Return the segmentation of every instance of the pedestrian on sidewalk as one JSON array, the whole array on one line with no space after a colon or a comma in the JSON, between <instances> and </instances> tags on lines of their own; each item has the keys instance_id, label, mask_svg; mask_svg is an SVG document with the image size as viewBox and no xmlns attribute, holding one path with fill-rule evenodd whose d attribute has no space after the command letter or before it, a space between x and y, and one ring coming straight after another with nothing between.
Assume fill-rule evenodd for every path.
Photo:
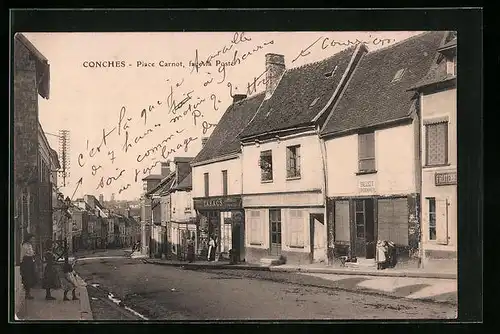
<instances>
[{"instance_id":1,"label":"pedestrian on sidewalk","mask_svg":"<svg viewBox=\"0 0 500 334\"><path fill-rule=\"evenodd\" d=\"M73 267L73 265L69 263L69 262L68 258L65 258L65 261L63 265L63 276L61 280L61 283L64 290L64 294L63 301L67 301L71 300L67 297L67 293L71 290L72 290L72 300L79 300L76 295L76 289L78 285Z\"/></svg>"},{"instance_id":2,"label":"pedestrian on sidewalk","mask_svg":"<svg viewBox=\"0 0 500 334\"><path fill-rule=\"evenodd\" d=\"M210 261L215 260L215 246L216 248L214 237L212 236L210 236L209 243L208 255L208 259L206 260Z\"/></svg>"},{"instance_id":3,"label":"pedestrian on sidewalk","mask_svg":"<svg viewBox=\"0 0 500 334\"><path fill-rule=\"evenodd\" d=\"M46 251L44 254L45 268L43 274L42 288L46 290L46 295L45 300L56 300L51 294L51 289L57 289L61 286L59 278L56 267L56 257L53 251L53 244L52 240L47 240L46 245Z\"/></svg>"},{"instance_id":4,"label":"pedestrian on sidewalk","mask_svg":"<svg viewBox=\"0 0 500 334\"><path fill-rule=\"evenodd\" d=\"M22 282L25 292L25 299L33 299L33 296L31 296L31 290L36 284L37 280L35 264L33 245L34 236L28 232L22 244L21 251L21 258L20 271Z\"/></svg>"}]
</instances>

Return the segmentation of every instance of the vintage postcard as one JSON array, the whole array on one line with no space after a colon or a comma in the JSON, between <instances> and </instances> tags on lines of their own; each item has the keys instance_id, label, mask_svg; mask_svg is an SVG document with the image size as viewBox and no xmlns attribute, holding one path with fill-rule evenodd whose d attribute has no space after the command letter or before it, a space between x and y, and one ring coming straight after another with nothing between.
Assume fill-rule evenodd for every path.
<instances>
[{"instance_id":1,"label":"vintage postcard","mask_svg":"<svg viewBox=\"0 0 500 334\"><path fill-rule=\"evenodd\" d=\"M453 31L386 31L258 32L15 33L12 44L14 172L13 224L14 238L15 315L19 321L72 320L78 321L127 320L266 320L457 319L457 33Z\"/></svg>"}]
</instances>

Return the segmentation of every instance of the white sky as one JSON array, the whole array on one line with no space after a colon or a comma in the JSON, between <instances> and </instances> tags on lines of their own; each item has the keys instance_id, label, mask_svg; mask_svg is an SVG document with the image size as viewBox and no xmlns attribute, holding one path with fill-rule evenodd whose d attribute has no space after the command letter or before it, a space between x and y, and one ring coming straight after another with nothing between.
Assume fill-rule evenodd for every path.
<instances>
[{"instance_id":1,"label":"white sky","mask_svg":"<svg viewBox=\"0 0 500 334\"><path fill-rule=\"evenodd\" d=\"M248 84L265 70L265 54L270 52L284 55L287 69L326 58L348 46L342 45L327 46L333 41L344 42L360 40L367 42L368 50L374 50L397 42L421 32L249 32L242 35L250 40L234 44L229 51L212 60L212 66L200 68L198 73L187 63L194 60L197 49L199 62L218 51L231 46L235 33L190 32L166 33L23 33L49 61L51 68L49 101L39 97L39 110L40 120L45 132L55 134L61 129L70 130L70 177L65 188L60 188L65 195L72 196L79 178L84 178L74 197L80 197L86 194L103 195L106 200L114 193L116 199L134 199L140 196L142 188L143 169L151 166L157 161L163 161L161 150L137 163L137 156L174 134L165 146L167 152L191 136L199 138L189 143L187 152L182 148L171 154L169 158L176 156L196 156L201 147L201 137L210 135L212 129L203 134L202 120L215 125L232 101L229 94L228 81L233 85L233 93L245 93ZM191 99L176 111L177 115L205 98L198 108L196 127L191 112L175 123L169 122L174 115L170 113L167 101L172 84L176 105L190 93ZM88 151L101 143L103 128L108 132L118 126L121 107L127 108L119 136L117 129L108 136L105 145L91 158ZM86 61L124 61L127 66L119 68L86 68L82 65ZM233 59L236 50L241 63L234 66L226 66L224 81L220 66L216 66L215 60L229 61ZM133 146L124 153L125 131L123 127L127 117L132 119L128 122L129 141ZM165 62L183 62L184 67L158 67L161 60ZM140 112L150 105L157 106L147 116L146 126ZM47 134L48 140L54 149L58 150L58 138ZM137 67L137 61L155 63L155 67ZM134 138L143 135L149 129L153 129L135 145ZM78 157L81 152L85 166L79 167ZM317 40L298 60L299 53ZM158 163L151 171L156 174L160 172ZM111 161L108 151L114 151L115 161ZM100 168L92 175L92 165ZM249 51L253 53L242 60L242 56ZM264 85L259 85L257 92L263 91ZM102 176L104 187L98 187ZM212 83L203 84L212 78ZM129 188L120 192L129 183ZM136 169L139 173L135 182ZM217 110L214 109L214 95ZM157 105L159 99L163 105ZM260 45L261 49L253 52Z\"/></svg>"}]
</instances>

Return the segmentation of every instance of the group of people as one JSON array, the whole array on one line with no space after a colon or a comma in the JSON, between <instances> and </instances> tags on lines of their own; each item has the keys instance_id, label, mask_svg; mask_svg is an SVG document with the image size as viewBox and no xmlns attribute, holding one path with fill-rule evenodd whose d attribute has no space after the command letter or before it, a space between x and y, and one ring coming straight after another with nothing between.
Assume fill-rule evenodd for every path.
<instances>
[{"instance_id":1,"label":"group of people","mask_svg":"<svg viewBox=\"0 0 500 334\"><path fill-rule=\"evenodd\" d=\"M45 300L56 300L51 294L52 290L63 288L64 292L63 300L67 301L70 300L67 295L72 290L72 300L78 300L76 293L76 289L78 285L73 267L69 262L66 256L62 267L58 265L56 256L54 252L54 246L52 240L47 240L45 246L46 250L43 255L43 259L45 266L42 278L42 288L46 291ZM25 292L25 299L33 299L31 291L38 283L35 261L35 253L33 248L34 236L29 233L24 239L21 250L21 263L20 267L22 282Z\"/></svg>"},{"instance_id":2,"label":"group of people","mask_svg":"<svg viewBox=\"0 0 500 334\"><path fill-rule=\"evenodd\" d=\"M195 236L192 236L187 242L187 259L189 263L190 263L194 262L196 255L196 247ZM216 256L215 257L217 246L217 237L212 235L209 239L208 245L208 249L207 260L210 261L214 261Z\"/></svg>"}]
</instances>

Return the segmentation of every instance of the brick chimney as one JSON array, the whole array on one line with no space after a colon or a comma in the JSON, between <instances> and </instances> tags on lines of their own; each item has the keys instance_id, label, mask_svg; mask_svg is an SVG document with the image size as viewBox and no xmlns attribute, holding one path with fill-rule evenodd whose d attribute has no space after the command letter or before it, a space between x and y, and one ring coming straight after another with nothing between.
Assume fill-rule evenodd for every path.
<instances>
[{"instance_id":1,"label":"brick chimney","mask_svg":"<svg viewBox=\"0 0 500 334\"><path fill-rule=\"evenodd\" d=\"M284 55L269 53L265 55L266 63L266 84L265 99L270 98L276 87L282 75L285 71L285 66Z\"/></svg>"},{"instance_id":2,"label":"brick chimney","mask_svg":"<svg viewBox=\"0 0 500 334\"><path fill-rule=\"evenodd\" d=\"M210 137L202 137L201 140L202 149L204 147L209 138ZM233 103L235 102L233 99Z\"/></svg>"},{"instance_id":3,"label":"brick chimney","mask_svg":"<svg viewBox=\"0 0 500 334\"><path fill-rule=\"evenodd\" d=\"M248 96L245 94L236 94L234 95L233 96L233 103L237 103L237 102L242 100L246 98Z\"/></svg>"},{"instance_id":4,"label":"brick chimney","mask_svg":"<svg viewBox=\"0 0 500 334\"><path fill-rule=\"evenodd\" d=\"M170 173L170 161L166 161L168 162L161 162L161 173L162 177L165 177L169 175Z\"/></svg>"}]
</instances>

